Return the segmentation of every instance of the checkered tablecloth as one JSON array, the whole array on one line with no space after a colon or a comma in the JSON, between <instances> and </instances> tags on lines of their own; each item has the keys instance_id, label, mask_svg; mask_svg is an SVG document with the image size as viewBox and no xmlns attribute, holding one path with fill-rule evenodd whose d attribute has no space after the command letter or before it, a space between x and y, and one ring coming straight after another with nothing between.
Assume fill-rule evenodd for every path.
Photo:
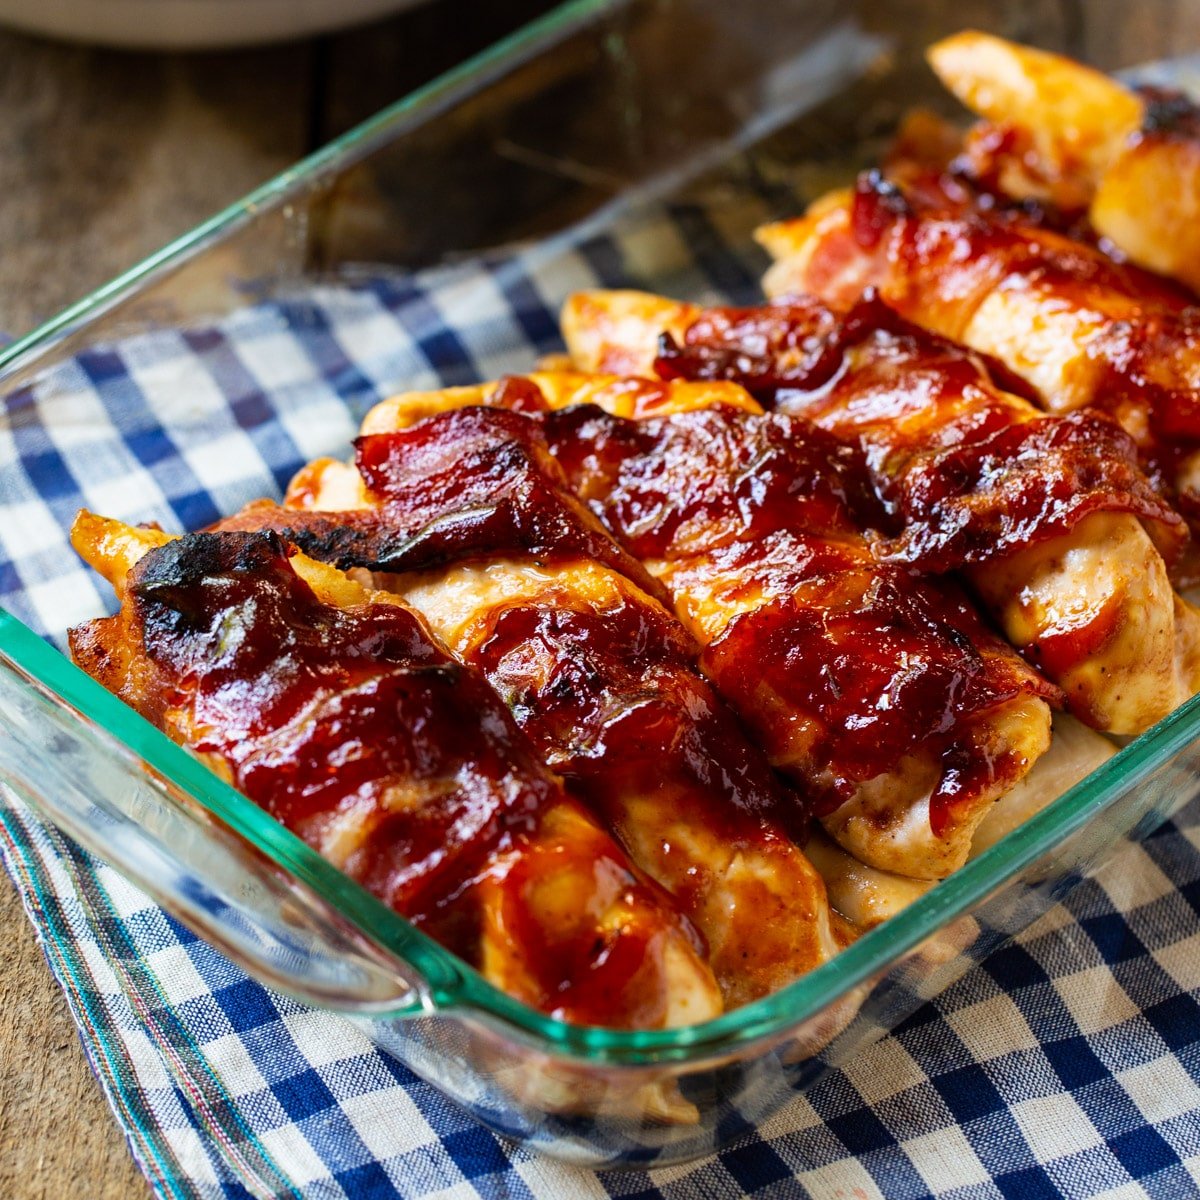
<instances>
[{"instance_id":1,"label":"checkered tablecloth","mask_svg":"<svg viewBox=\"0 0 1200 1200\"><path fill-rule=\"evenodd\" d=\"M157 1194L178 1198L591 1197L948 1197L1177 1197L1200 1192L1200 808L1188 810L1139 847L1133 845L1009 948L997 953L844 1069L832 1072L761 1127L718 1155L690 1165L629 1173L580 1171L537 1158L498 1139L371 1043L355 1025L271 994L189 933L114 872L44 825L10 795L0 794L0 850L79 1026L82 1043L139 1163ZM197 528L259 495L276 493L302 461L346 446L364 410L391 389L460 382L522 368L557 345L553 303L573 287L634 282L651 262L655 285L687 297L751 299L762 264L731 253L733 209L699 203L655 210L627 220L615 237L586 239L571 248L412 279L382 276L351 286L325 286L251 306L213 326L153 333L90 349L13 398L0 423L0 600L48 637L112 604L110 595L72 556L63 532L80 504L125 520L157 520L167 529ZM753 220L739 199L737 222Z\"/></svg>"}]
</instances>

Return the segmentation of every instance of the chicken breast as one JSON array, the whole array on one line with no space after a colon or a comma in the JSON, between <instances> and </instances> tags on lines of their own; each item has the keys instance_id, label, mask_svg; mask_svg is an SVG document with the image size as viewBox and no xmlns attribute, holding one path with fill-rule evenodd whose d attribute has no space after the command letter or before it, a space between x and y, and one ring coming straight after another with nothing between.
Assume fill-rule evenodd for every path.
<instances>
[{"instance_id":1,"label":"chicken breast","mask_svg":"<svg viewBox=\"0 0 1200 1200\"><path fill-rule=\"evenodd\" d=\"M857 301L843 314L803 297L750 309L689 310L683 321L674 302L642 294L597 292L568 300L566 312L588 311L606 335L579 342L576 319L564 322L570 352L581 367L592 368L609 358L631 362L645 375L668 374L675 386L741 383L767 404L805 418L862 449L876 495L903 528L892 553L927 571L962 570L1009 641L1063 689L1074 714L1095 728L1122 734L1139 733L1174 709L1200 686L1193 645L1200 630L1200 614L1174 593L1158 544L1173 554L1184 535L1182 522L1137 467L1133 443L1102 416L1045 417L1031 401L998 387L984 362L964 349L910 325L877 302ZM629 339L624 348L611 344L617 335Z\"/></svg>"},{"instance_id":2,"label":"chicken breast","mask_svg":"<svg viewBox=\"0 0 1200 1200\"><path fill-rule=\"evenodd\" d=\"M985 121L969 132L958 165L983 185L1011 198L1047 200L1059 210L1085 212L1094 231L1139 266L1177 278L1194 291L1200 288L1200 110L1186 94L1157 87L1133 89L1075 60L968 30L933 45L927 53L931 65L947 88Z\"/></svg>"},{"instance_id":3,"label":"chicken breast","mask_svg":"<svg viewBox=\"0 0 1200 1200\"><path fill-rule=\"evenodd\" d=\"M744 393L738 408L707 402L719 385L657 384L656 416L633 421L569 402L576 391L555 381L541 393L544 407L567 403L543 419L547 439L570 484L673 597L677 613L705 650L701 662L710 679L749 726L773 763L820 800L828 829L867 863L927 878L942 877L966 858L973 829L989 804L1045 750L1049 735L1048 689L980 625L965 600L915 582L906 571L880 566L848 514L833 441L812 430L805 442L787 419L762 418ZM925 608L929 627L914 635L895 607L901 592ZM411 410L402 396L367 416L368 429ZM589 395L626 395L609 380L599 380ZM503 403L511 384L471 395ZM950 688L961 701L959 712L951 714L939 688ZM959 762L989 764L964 783ZM909 704L938 707L936 721L919 714ZM952 780L956 801L947 804L944 788ZM974 682L961 693L963 670ZM924 682L908 691L906 679Z\"/></svg>"},{"instance_id":4,"label":"chicken breast","mask_svg":"<svg viewBox=\"0 0 1200 1200\"><path fill-rule=\"evenodd\" d=\"M696 669L697 646L676 619L624 571L615 544L609 554L592 544L594 517L557 488L562 476L534 423L516 412L453 407L404 430L362 438L356 468L328 461L307 467L290 491L286 507L255 505L222 527L276 529L319 557L373 572L372 579L419 612L460 661L483 672L547 762L618 837L636 864L670 893L703 934L727 1005L744 1003L779 988L832 956L839 949L822 883L795 842L802 830L803 806L780 782ZM580 527L572 538L563 529L573 521Z\"/></svg>"},{"instance_id":5,"label":"chicken breast","mask_svg":"<svg viewBox=\"0 0 1200 1200\"><path fill-rule=\"evenodd\" d=\"M466 958L508 993L565 1020L645 1029L689 1024L720 1012L720 995L694 929L659 888L638 874L617 845L543 766L481 676L452 661L412 610L391 596L368 591L333 568L296 554L273 533L196 534L177 539L82 513L73 528L73 545L115 588L122 603L118 615L87 623L71 632L72 653L82 667L213 767L360 884Z\"/></svg>"}]
</instances>

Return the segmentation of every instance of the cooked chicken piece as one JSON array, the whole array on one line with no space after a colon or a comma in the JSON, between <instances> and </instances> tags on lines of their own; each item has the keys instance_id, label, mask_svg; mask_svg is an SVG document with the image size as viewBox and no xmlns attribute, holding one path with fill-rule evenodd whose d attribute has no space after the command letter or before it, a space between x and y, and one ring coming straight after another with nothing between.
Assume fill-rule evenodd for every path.
<instances>
[{"instance_id":1,"label":"cooked chicken piece","mask_svg":"<svg viewBox=\"0 0 1200 1200\"><path fill-rule=\"evenodd\" d=\"M1051 746L1030 772L1001 798L975 830L970 857L976 857L1043 809L1054 800L1105 763L1118 751L1114 744L1066 714L1055 714Z\"/></svg>"},{"instance_id":2,"label":"cooked chicken piece","mask_svg":"<svg viewBox=\"0 0 1200 1200\"><path fill-rule=\"evenodd\" d=\"M865 865L822 831L816 829L806 846L808 856L825 881L831 905L860 931L865 932L889 919L910 905L934 886L933 881L908 877Z\"/></svg>"},{"instance_id":3,"label":"cooked chicken piece","mask_svg":"<svg viewBox=\"0 0 1200 1200\"><path fill-rule=\"evenodd\" d=\"M639 875L613 841L545 768L480 675L452 661L416 615L393 596L367 590L333 568L295 553L271 533L196 534L177 539L81 512L72 533L79 554L112 583L122 603L118 615L86 623L71 632L72 653L80 665L176 740L196 751L226 778L363 886L461 955L508 993L567 1021L637 1028L677 1027L720 1013L720 995L692 927L660 889Z\"/></svg>"},{"instance_id":4,"label":"cooked chicken piece","mask_svg":"<svg viewBox=\"0 0 1200 1200\"><path fill-rule=\"evenodd\" d=\"M929 61L941 80L967 106L986 120L969 135L962 164L983 182L1010 197L1046 199L1059 208L1086 210L1094 231L1140 266L1177 278L1195 290L1200 289L1200 111L1185 94L1154 88L1130 89L1111 78L1071 59L975 32L964 32L939 42L928 50Z\"/></svg>"},{"instance_id":5,"label":"cooked chicken piece","mask_svg":"<svg viewBox=\"0 0 1200 1200\"><path fill-rule=\"evenodd\" d=\"M903 527L895 554L925 570L962 569L1010 641L1063 689L1074 713L1093 727L1121 734L1140 732L1170 712L1200 687L1200 665L1193 646L1200 633L1200 613L1174 594L1156 541L1170 551L1183 535L1182 523L1138 471L1129 441L1103 417L1046 418L1034 404L997 386L984 363L970 352L909 325L878 303L858 302L842 315L804 298L751 309L690 310L683 321L674 302L639 293L594 292L569 299L566 314L587 311L594 327L611 333L580 342L573 333L578 321L564 321L569 349L580 368L591 369L611 356L646 374L672 375L671 384L739 382L767 403L803 417L862 448L876 493Z\"/></svg>"},{"instance_id":6,"label":"cooked chicken piece","mask_svg":"<svg viewBox=\"0 0 1200 1200\"><path fill-rule=\"evenodd\" d=\"M477 405L533 414L574 405L593 404L615 415L635 419L666 411L682 411L718 404L759 412L759 405L739 386L719 382L689 383L680 381L668 386L657 380L617 374L605 363L593 368L540 372L472 386L448 388L439 391L399 393L378 403L367 413L360 430L361 435L399 431L435 414ZM302 476L292 486L293 493L303 487ZM616 293L636 297L640 293Z\"/></svg>"},{"instance_id":7,"label":"cooked chicken piece","mask_svg":"<svg viewBox=\"0 0 1200 1200\"><path fill-rule=\"evenodd\" d=\"M684 624L705 648L701 662L720 693L733 704L776 766L821 800L827 829L860 857L876 866L926 878L942 877L965 859L974 827L988 806L1044 751L1050 734L1047 698L1057 695L982 627L962 597L914 579L906 570L879 565L848 513L836 442L815 430L746 411L755 405L743 394L738 408L707 402L719 385L660 384L659 416L633 421L569 402L575 389L551 385L541 394L544 405L567 404L539 421L572 486L671 594ZM405 422L411 408L403 396L368 415L367 428L379 429L388 418ZM512 383L471 394L503 403ZM626 394L607 385L590 396ZM916 628L908 614L921 610Z\"/></svg>"},{"instance_id":8,"label":"cooked chicken piece","mask_svg":"<svg viewBox=\"0 0 1200 1200\"><path fill-rule=\"evenodd\" d=\"M1178 506L1195 531L1200 530L1200 311L1188 294L1149 272L1116 263L1096 248L1023 218L1018 212L941 203L931 189L904 189L869 172L852 192L834 193L817 202L805 217L760 228L758 237L776 260L763 284L772 298L810 293L835 308L850 308L868 288L875 288L887 305L915 323L990 356L1030 389L1032 399L1054 414L1090 407L1110 413L1134 439L1153 483ZM1194 554L1190 557L1186 579L1198 572Z\"/></svg>"},{"instance_id":9,"label":"cooked chicken piece","mask_svg":"<svg viewBox=\"0 0 1200 1200\"><path fill-rule=\"evenodd\" d=\"M977 856L1041 810L1113 756L1117 749L1111 742L1063 713L1054 716L1052 744L1026 775L996 801L976 829L971 843L970 858ZM825 882L832 907L863 933L902 911L933 886L930 881L914 879L867 866L821 832L816 830L806 845L806 853Z\"/></svg>"},{"instance_id":10,"label":"cooked chicken piece","mask_svg":"<svg viewBox=\"0 0 1200 1200\"><path fill-rule=\"evenodd\" d=\"M651 367L656 356L660 339L665 332L679 339L701 311L699 306L684 302L667 301L653 294L630 290L577 292L569 297L560 312L560 325L569 356L576 367L584 371L630 377L652 375ZM631 416L635 414L620 412L614 415Z\"/></svg>"},{"instance_id":11,"label":"cooked chicken piece","mask_svg":"<svg viewBox=\"0 0 1200 1200\"><path fill-rule=\"evenodd\" d=\"M710 960L728 1005L744 1003L779 988L832 956L838 948L822 883L788 832L801 826L800 803L791 797L695 668L698 648L673 616L620 570L618 553L587 552L586 523L596 519L557 489L561 476L535 424L519 414L482 408L454 410L422 401L422 410L439 414L406 431L360 439L356 468L327 460L304 469L288 495L287 508L253 505L223 527L276 529L314 555L361 569L387 568L373 578L418 611L461 661L484 672L542 756L618 835L634 862L672 894L707 939ZM441 530L438 565L396 556L422 554L429 530ZM507 496L516 498L504 523L495 516ZM572 541L563 530L572 519L582 527Z\"/></svg>"}]
</instances>

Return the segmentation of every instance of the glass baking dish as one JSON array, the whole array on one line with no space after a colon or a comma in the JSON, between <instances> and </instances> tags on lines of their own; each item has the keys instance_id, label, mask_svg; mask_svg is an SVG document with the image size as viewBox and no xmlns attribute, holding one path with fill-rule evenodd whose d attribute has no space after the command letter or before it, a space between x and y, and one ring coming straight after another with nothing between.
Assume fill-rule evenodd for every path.
<instances>
[{"instance_id":1,"label":"glass baking dish","mask_svg":"<svg viewBox=\"0 0 1200 1200\"><path fill-rule=\"evenodd\" d=\"M70 309L0 355L0 493L6 513L0 535L0 770L10 791L130 878L262 982L363 1024L378 1044L499 1132L579 1165L662 1164L699 1155L735 1138L899 1022L1054 904L1123 838L1143 836L1200 791L1200 698L1189 703L1021 827L828 964L776 994L704 1024L657 1033L571 1027L514 1002L363 891L76 668L60 652L65 625L97 612L104 599L65 547L65 529L80 503L118 517L192 529L281 486L300 463L321 453L345 454L359 416L387 392L519 370L557 346L552 314L568 292L589 283L628 284L700 299L753 300L763 262L749 233L872 160L903 110L918 102L949 108L919 57L929 40L969 25L1120 67L1185 50L1168 24L1139 21L1120 3L833 0L576 0L376 117ZM259 454L254 471L233 472L228 455L247 438Z\"/></svg>"}]
</instances>

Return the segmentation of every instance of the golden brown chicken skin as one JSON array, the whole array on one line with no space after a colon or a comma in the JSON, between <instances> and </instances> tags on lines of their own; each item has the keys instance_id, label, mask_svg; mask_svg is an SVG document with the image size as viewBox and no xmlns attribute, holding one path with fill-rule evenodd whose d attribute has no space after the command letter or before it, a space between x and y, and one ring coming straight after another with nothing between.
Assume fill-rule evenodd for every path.
<instances>
[{"instance_id":1,"label":"golden brown chicken skin","mask_svg":"<svg viewBox=\"0 0 1200 1200\"><path fill-rule=\"evenodd\" d=\"M951 156L955 170L997 197L1042 202L1065 214L1085 217L1093 233L1134 263L1180 280L1194 291L1200 287L1200 108L1184 93L1158 87L1133 88L1070 58L967 30L931 46L927 56L936 74L955 96L984 119L967 133L964 145Z\"/></svg>"}]
</instances>

